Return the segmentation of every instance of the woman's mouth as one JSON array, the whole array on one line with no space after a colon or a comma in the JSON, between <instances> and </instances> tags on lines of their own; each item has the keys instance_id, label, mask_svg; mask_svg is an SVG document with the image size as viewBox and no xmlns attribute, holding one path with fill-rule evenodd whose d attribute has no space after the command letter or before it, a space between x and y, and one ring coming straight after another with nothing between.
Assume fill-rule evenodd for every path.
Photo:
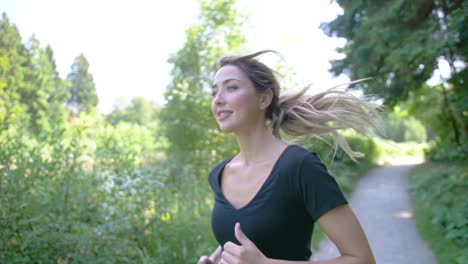
<instances>
[{"instance_id":1,"label":"woman's mouth","mask_svg":"<svg viewBox=\"0 0 468 264\"><path fill-rule=\"evenodd\" d=\"M230 115L231 117L232 112L230 111L220 111L219 113L218 111L217 117L219 121L220 119L220 121L225 119L229 117Z\"/></svg>"}]
</instances>

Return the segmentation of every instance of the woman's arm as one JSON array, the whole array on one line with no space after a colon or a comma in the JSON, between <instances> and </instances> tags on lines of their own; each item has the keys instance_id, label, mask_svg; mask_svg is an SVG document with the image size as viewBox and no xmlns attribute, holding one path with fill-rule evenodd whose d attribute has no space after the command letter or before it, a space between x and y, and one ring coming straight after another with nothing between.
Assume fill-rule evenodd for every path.
<instances>
[{"instance_id":1,"label":"woman's arm","mask_svg":"<svg viewBox=\"0 0 468 264\"><path fill-rule=\"evenodd\" d=\"M375 260L364 232L358 220L351 209L348 205L343 205L331 210L319 218L317 221L321 228L336 246L342 256L328 260L313 262L297 262L278 260L268 259L264 264L282 264L293 263L297 264L301 263L332 264L374 264Z\"/></svg>"},{"instance_id":2,"label":"woman's arm","mask_svg":"<svg viewBox=\"0 0 468 264\"><path fill-rule=\"evenodd\" d=\"M364 232L358 220L352 210L348 205L343 205L331 210L318 219L317 222L325 233L336 246L342 256L350 259L349 262L335 262L338 263L376 263L368 241Z\"/></svg>"}]
</instances>

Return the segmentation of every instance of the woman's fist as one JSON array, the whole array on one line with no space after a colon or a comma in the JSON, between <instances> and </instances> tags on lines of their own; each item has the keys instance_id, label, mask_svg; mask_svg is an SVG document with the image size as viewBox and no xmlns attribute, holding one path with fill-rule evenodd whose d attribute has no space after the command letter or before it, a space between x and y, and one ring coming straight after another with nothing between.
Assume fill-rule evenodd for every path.
<instances>
[{"instance_id":1,"label":"woman's fist","mask_svg":"<svg viewBox=\"0 0 468 264\"><path fill-rule=\"evenodd\" d=\"M240 246L235 244L231 242L227 242L224 246L224 250L221 255L221 261L218 263L225 264L230 264L243 263L241 264L253 263L260 264L265 262L266 258L253 242L244 234L239 223L236 223L235 228L235 234L236 238L241 244Z\"/></svg>"}]
</instances>

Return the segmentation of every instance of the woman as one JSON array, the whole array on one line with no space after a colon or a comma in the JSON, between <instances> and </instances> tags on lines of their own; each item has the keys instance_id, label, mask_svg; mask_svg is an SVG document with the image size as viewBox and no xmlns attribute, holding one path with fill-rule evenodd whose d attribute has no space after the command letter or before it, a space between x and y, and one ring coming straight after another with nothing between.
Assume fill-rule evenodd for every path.
<instances>
[{"instance_id":1,"label":"woman","mask_svg":"<svg viewBox=\"0 0 468 264\"><path fill-rule=\"evenodd\" d=\"M375 105L361 100L348 93L334 89L312 96L305 95L307 88L294 95L279 97L280 88L272 70L256 59L259 55L272 51L263 51L245 56L222 58L212 86L212 111L221 129L235 134L240 150L237 155L218 164L209 174L209 182L215 194L212 222L213 232L220 246L209 256L200 257L198 264L225 263L310 263L310 244L314 223L318 223L327 236L335 243L341 255L335 259L318 263L375 263L374 258L364 232L335 181L316 154L296 145L290 145L281 139L280 130L293 136L307 135L318 136L325 133L331 133L337 142L351 158L363 156L351 150L345 140L336 133L337 129L352 128L365 133L364 127L376 127L369 114ZM336 126L331 127L330 122L335 122Z\"/></svg>"}]
</instances>

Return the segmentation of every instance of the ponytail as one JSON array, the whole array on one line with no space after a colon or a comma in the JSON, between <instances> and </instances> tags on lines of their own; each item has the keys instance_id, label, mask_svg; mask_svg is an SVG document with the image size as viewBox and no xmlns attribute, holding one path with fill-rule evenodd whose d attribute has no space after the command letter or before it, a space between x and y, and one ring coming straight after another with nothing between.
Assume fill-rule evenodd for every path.
<instances>
[{"instance_id":1,"label":"ponytail","mask_svg":"<svg viewBox=\"0 0 468 264\"><path fill-rule=\"evenodd\" d=\"M336 131L343 129L352 129L362 134L375 134L372 128L375 128L379 130L380 126L373 115L381 108L379 105L368 102L357 97L346 91L339 90L337 86L314 95L308 95L309 85L297 93L281 96L278 103L277 110L273 116L271 123L273 133L276 137L280 137L280 130L289 135L294 136L304 136L311 135L332 145L320 136L326 134L331 134L335 143L332 147L336 150L338 144L352 160L356 161L355 158L364 157L363 153L353 151L343 136Z\"/></svg>"}]
</instances>

